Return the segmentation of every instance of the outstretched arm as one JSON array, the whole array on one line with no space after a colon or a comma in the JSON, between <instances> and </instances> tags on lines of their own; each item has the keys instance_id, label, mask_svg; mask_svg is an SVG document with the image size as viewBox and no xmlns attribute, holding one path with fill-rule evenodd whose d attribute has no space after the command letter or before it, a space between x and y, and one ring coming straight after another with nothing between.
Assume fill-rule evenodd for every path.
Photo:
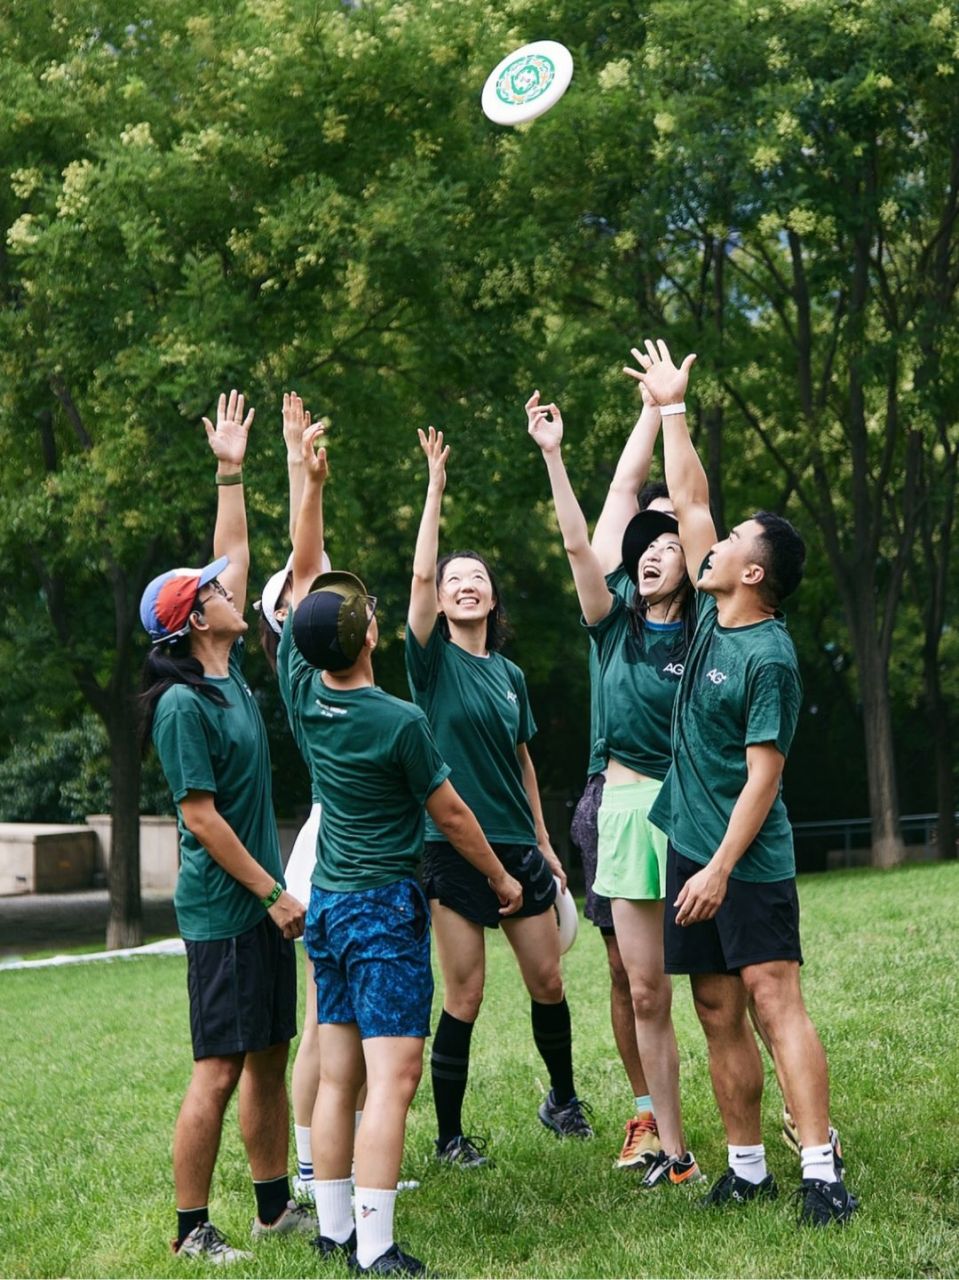
<instances>
[{"instance_id":1,"label":"outstretched arm","mask_svg":"<svg viewBox=\"0 0 959 1280\"><path fill-rule=\"evenodd\" d=\"M627 524L638 512L638 493L646 481L661 420L659 409L646 389L640 384L644 406L622 451L599 518L594 529L592 545L605 575L620 566L622 558L622 540Z\"/></svg>"},{"instance_id":2,"label":"outstretched arm","mask_svg":"<svg viewBox=\"0 0 959 1280\"><path fill-rule=\"evenodd\" d=\"M437 565L439 524L442 500L446 482L446 464L449 454L449 446L444 446L443 434L430 426L427 434L418 428L419 443L428 461L429 481L415 547L408 619L408 626L419 644L425 646L436 625L437 611L436 569Z\"/></svg>"},{"instance_id":3,"label":"outstretched arm","mask_svg":"<svg viewBox=\"0 0 959 1280\"><path fill-rule=\"evenodd\" d=\"M296 392L284 393L282 411L283 433L286 449L289 484L289 529L291 545L294 538L297 517L301 504L305 480L305 473L302 450L302 439L304 431L311 425L310 413L304 409L302 400Z\"/></svg>"},{"instance_id":4,"label":"outstretched arm","mask_svg":"<svg viewBox=\"0 0 959 1280\"><path fill-rule=\"evenodd\" d=\"M572 488L561 454L563 427L560 411L555 404L540 406L538 390L534 392L526 404L529 433L541 449L551 485L555 509L583 615L588 625L597 622L607 615L612 605L612 596L606 583L603 570L597 557L590 545L586 521Z\"/></svg>"},{"instance_id":5,"label":"outstretched arm","mask_svg":"<svg viewBox=\"0 0 959 1280\"><path fill-rule=\"evenodd\" d=\"M691 576L695 575L716 539L716 532L710 511L707 477L689 435L685 411L668 413L663 418L664 453L666 481L679 524L680 537ZM690 370L697 356L687 355L680 366L676 368L665 342L645 339L645 352L632 347L632 353L641 369L626 367L624 371L642 384L660 407L671 409L683 402Z\"/></svg>"},{"instance_id":6,"label":"outstretched arm","mask_svg":"<svg viewBox=\"0 0 959 1280\"><path fill-rule=\"evenodd\" d=\"M313 581L322 570L323 544L323 491L329 472L325 447L315 448L315 443L321 436L322 428L320 424L314 424L303 431L301 445L304 470L304 488L293 540L293 604L295 608L308 593Z\"/></svg>"},{"instance_id":7,"label":"outstretched arm","mask_svg":"<svg viewBox=\"0 0 959 1280\"><path fill-rule=\"evenodd\" d=\"M250 562L242 471L249 429L255 416L252 408L244 415L244 396L232 389L228 397L221 393L218 400L216 426L205 416L203 422L209 444L217 460L217 515L214 536L214 557L227 556L230 562L221 576L224 585L232 592L234 606L241 615L245 606Z\"/></svg>"}]
</instances>

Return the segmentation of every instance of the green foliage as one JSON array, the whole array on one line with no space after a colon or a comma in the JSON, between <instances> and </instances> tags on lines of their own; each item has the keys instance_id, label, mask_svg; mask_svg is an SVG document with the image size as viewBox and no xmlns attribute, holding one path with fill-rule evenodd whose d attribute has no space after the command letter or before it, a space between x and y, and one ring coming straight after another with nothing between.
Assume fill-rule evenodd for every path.
<instances>
[{"instance_id":1,"label":"green foliage","mask_svg":"<svg viewBox=\"0 0 959 1280\"><path fill-rule=\"evenodd\" d=\"M577 1088L594 1107L595 1141L558 1143L535 1119L547 1083L530 1035L528 1000L504 939L491 938L486 997L473 1039L466 1119L471 1131L488 1133L497 1165L474 1176L442 1169L431 1160L434 1119L428 1079L422 1083L410 1113L403 1176L421 1179L420 1189L400 1195L396 1211L397 1234L440 1275L501 1277L740 1276L854 1277L951 1276L959 1271L955 1142L958 1064L952 1025L959 991L953 953L942 942L953 934L959 865L940 865L800 878L806 1001L830 1057L831 1115L841 1132L850 1185L863 1199L860 1213L844 1231L798 1231L790 1194L798 1183L799 1164L779 1140L782 1103L768 1064L763 1116L767 1158L782 1191L777 1202L707 1215L696 1206L696 1191L643 1195L632 1175L612 1168L633 1103L608 1027L606 949L588 924L564 963L573 1027ZM184 1266L168 1252L175 1217L169 1139L191 1068L183 960L143 958L0 974L0 1038L15 1047L0 1081L0 1193L6 1221L0 1241L0 1274L23 1276L182 1276ZM674 1000L686 1134L704 1170L713 1178L726 1166L727 1152L712 1093L704 1042L685 981L676 981ZM210 1212L232 1242L245 1248L255 1205L234 1105L230 1104L213 1182ZM305 1237L256 1242L253 1261L230 1269L238 1276L315 1277L316 1257ZM890 1159L890 1134L914 1159ZM331 1261L322 1274L346 1276L345 1262Z\"/></svg>"}]
</instances>

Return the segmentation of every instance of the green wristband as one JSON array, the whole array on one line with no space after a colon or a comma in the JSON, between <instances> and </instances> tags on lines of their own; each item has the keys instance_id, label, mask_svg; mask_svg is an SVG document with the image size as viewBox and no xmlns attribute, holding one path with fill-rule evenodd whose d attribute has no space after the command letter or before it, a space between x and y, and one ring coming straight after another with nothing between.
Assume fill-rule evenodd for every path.
<instances>
[{"instance_id":1,"label":"green wristband","mask_svg":"<svg viewBox=\"0 0 959 1280\"><path fill-rule=\"evenodd\" d=\"M279 898L284 891L280 882L276 882L270 894L261 900L263 907L269 909Z\"/></svg>"},{"instance_id":2,"label":"green wristband","mask_svg":"<svg viewBox=\"0 0 959 1280\"><path fill-rule=\"evenodd\" d=\"M217 474L215 478L215 482L217 486L231 486L243 484L243 480L242 471L222 476Z\"/></svg>"}]
</instances>

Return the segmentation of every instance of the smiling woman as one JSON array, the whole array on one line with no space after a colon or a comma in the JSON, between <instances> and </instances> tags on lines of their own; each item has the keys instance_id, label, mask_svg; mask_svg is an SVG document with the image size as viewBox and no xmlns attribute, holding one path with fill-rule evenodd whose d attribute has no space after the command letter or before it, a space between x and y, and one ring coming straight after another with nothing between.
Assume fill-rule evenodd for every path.
<instances>
[{"instance_id":1,"label":"smiling woman","mask_svg":"<svg viewBox=\"0 0 959 1280\"><path fill-rule=\"evenodd\" d=\"M437 561L439 519L449 449L432 427L418 436L429 465L429 483L416 545L406 640L406 669L413 699L426 713L457 790L475 814L491 846L523 888L523 907L502 924L531 998L534 1039L550 1074L551 1090L538 1111L542 1123L560 1137L592 1137L573 1082L570 1018L560 968L559 938L553 906L557 892L567 893L565 872L552 849L544 823L535 771L527 744L536 731L523 672L499 652L508 632L501 596L492 568L476 551L459 551ZM472 1031L482 999L485 979L485 929L500 926L502 906L484 878L460 860L435 824L427 823L423 876L430 901L444 983L444 1008L433 1043L432 1078L438 1128L437 1159L466 1168L481 1168L488 1160L463 1132L462 1109L466 1088Z\"/></svg>"}]
</instances>

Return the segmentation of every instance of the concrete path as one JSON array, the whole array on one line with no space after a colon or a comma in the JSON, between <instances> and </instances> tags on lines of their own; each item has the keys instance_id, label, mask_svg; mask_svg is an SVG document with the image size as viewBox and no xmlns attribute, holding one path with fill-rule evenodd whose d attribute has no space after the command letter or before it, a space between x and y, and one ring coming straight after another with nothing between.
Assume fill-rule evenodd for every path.
<instances>
[{"instance_id":1,"label":"concrete path","mask_svg":"<svg viewBox=\"0 0 959 1280\"><path fill-rule=\"evenodd\" d=\"M0 898L0 955L25 957L38 950L52 950L104 943L109 909L108 893L105 889L79 891L61 894L34 894ZM171 897L143 894L144 939L177 935L176 920Z\"/></svg>"}]
</instances>

